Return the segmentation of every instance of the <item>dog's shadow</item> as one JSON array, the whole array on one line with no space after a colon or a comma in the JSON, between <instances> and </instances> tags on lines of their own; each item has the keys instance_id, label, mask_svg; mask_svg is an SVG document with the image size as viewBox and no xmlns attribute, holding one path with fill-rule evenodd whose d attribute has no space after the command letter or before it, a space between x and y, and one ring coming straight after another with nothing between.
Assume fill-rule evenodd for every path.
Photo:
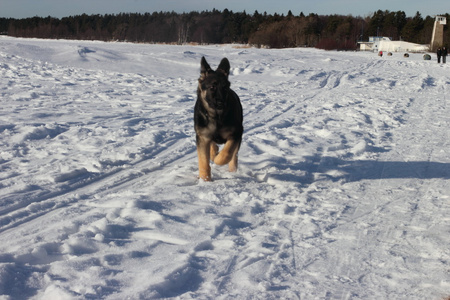
<instances>
[{"instance_id":1,"label":"dog's shadow","mask_svg":"<svg viewBox=\"0 0 450 300\"><path fill-rule=\"evenodd\" d=\"M315 181L320 180L318 178L336 181L354 182L364 180L397 179L450 179L450 163L446 163L425 161L401 161L357 160L348 160L330 157L323 157L316 156L312 157L306 157L302 162L292 164L283 158L270 164L281 171L277 174L276 172L268 175L271 179L284 182L293 182L303 184L310 184ZM287 170L289 172L282 172ZM263 179L260 181L267 181Z\"/></svg>"}]
</instances>

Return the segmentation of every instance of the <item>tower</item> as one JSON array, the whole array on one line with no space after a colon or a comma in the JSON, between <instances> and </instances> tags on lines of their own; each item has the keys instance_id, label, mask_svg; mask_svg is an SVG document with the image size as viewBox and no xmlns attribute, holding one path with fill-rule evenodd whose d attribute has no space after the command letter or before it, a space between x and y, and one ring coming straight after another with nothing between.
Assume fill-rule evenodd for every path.
<instances>
[{"instance_id":1,"label":"tower","mask_svg":"<svg viewBox=\"0 0 450 300\"><path fill-rule=\"evenodd\" d=\"M433 30L432 38L430 48L431 51L433 51L439 47L443 47L444 37L444 25L446 25L446 17L442 16L436 16L436 17Z\"/></svg>"}]
</instances>

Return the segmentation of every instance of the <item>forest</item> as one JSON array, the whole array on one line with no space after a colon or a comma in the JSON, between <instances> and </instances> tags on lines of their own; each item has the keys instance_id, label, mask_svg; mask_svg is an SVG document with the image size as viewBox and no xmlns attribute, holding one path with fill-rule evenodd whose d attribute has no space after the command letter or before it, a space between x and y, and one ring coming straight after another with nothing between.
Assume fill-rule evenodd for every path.
<instances>
[{"instance_id":1,"label":"forest","mask_svg":"<svg viewBox=\"0 0 450 300\"><path fill-rule=\"evenodd\" d=\"M209 11L183 13L167 12L110 14L102 15L81 15L65 17L60 19L51 17L35 17L22 19L0 18L0 34L17 37L84 40L121 41L140 43L197 44L218 44L229 43L248 44L252 46L272 48L305 47L313 47L330 50L356 50L358 41L367 41L370 36L383 36L420 44L430 44L434 21L434 16L423 17L418 11L413 17L409 17L402 11L395 12L379 10L366 17L359 17L339 15L294 14L290 11L285 15L261 13L255 11L252 15L245 12L234 12L227 9L222 11L215 10ZM445 25L444 32L444 45L450 41L450 32ZM449 13L443 14L449 22Z\"/></svg>"}]
</instances>

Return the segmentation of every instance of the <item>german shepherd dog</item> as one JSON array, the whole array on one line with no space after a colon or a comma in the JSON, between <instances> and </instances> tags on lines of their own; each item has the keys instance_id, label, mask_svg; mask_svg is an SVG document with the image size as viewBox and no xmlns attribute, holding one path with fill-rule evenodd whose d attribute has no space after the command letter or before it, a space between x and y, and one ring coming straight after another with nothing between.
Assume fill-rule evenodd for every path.
<instances>
[{"instance_id":1,"label":"german shepherd dog","mask_svg":"<svg viewBox=\"0 0 450 300\"><path fill-rule=\"evenodd\" d=\"M229 172L234 172L237 170L238 162L237 154L241 143L243 131L243 114L240 100L236 93L230 87L230 83L228 77L230 69L230 65L227 58L223 58L216 71L213 71L203 56L201 62L201 69L197 93L197 99L194 110L194 120L199 167L199 178L205 181L211 181L211 175L210 160L219 165L229 164ZM220 153L217 144L225 144Z\"/></svg>"}]
</instances>

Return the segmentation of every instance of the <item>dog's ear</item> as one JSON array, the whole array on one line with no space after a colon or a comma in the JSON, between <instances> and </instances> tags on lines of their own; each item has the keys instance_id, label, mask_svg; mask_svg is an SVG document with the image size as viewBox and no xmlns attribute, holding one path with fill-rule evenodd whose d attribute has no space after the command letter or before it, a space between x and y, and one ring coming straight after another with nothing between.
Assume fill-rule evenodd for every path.
<instances>
[{"instance_id":1,"label":"dog's ear","mask_svg":"<svg viewBox=\"0 0 450 300\"><path fill-rule=\"evenodd\" d=\"M229 73L230 69L230 64L227 58L223 58L220 63L217 69L218 72L222 72L228 78Z\"/></svg>"},{"instance_id":2,"label":"dog's ear","mask_svg":"<svg viewBox=\"0 0 450 300\"><path fill-rule=\"evenodd\" d=\"M206 57L202 57L201 62L200 79L203 80L207 75L207 73L211 71L211 67L210 66L207 62L205 58Z\"/></svg>"}]
</instances>

